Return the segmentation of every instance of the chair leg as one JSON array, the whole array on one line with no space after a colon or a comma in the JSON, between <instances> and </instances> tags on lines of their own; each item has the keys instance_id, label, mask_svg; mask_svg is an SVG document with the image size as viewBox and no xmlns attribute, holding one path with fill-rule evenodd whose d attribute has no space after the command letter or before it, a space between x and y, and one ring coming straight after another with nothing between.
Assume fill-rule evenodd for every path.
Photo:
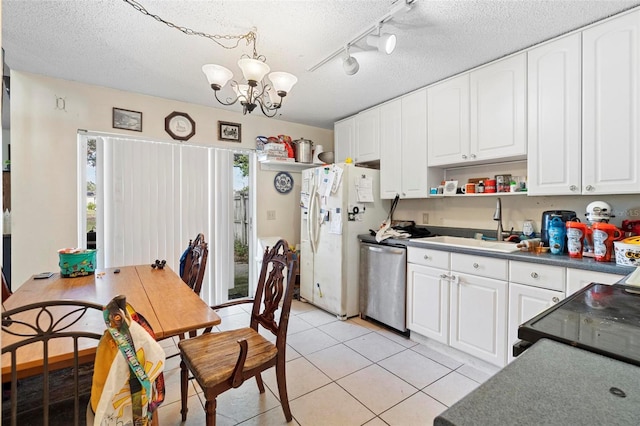
<instances>
[{"instance_id":1,"label":"chair leg","mask_svg":"<svg viewBox=\"0 0 640 426\"><path fill-rule=\"evenodd\" d=\"M285 361L284 357L279 357L276 366L276 375L278 387L279 395L280 399L287 422L292 422L292 416L289 404L287 391L286 380Z\"/></svg>"},{"instance_id":2,"label":"chair leg","mask_svg":"<svg viewBox=\"0 0 640 426\"><path fill-rule=\"evenodd\" d=\"M188 407L188 378L189 372L183 360L180 364L181 372L181 408L182 422L186 421L187 417Z\"/></svg>"},{"instance_id":3,"label":"chair leg","mask_svg":"<svg viewBox=\"0 0 640 426\"><path fill-rule=\"evenodd\" d=\"M264 385L263 382L261 375L261 373L257 373L255 376L255 377L259 390L260 393L264 393L265 391Z\"/></svg>"},{"instance_id":4,"label":"chair leg","mask_svg":"<svg viewBox=\"0 0 640 426\"><path fill-rule=\"evenodd\" d=\"M206 426L215 426L216 422L216 408L217 402L215 398L213 401L207 400L205 404L206 420Z\"/></svg>"}]
</instances>

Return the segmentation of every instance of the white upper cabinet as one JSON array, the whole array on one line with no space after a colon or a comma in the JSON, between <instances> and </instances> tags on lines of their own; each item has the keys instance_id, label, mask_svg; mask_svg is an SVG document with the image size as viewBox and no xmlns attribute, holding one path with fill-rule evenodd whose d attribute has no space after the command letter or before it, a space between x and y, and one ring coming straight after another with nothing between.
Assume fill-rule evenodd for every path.
<instances>
[{"instance_id":1,"label":"white upper cabinet","mask_svg":"<svg viewBox=\"0 0 640 426\"><path fill-rule=\"evenodd\" d=\"M401 98L401 118L402 146L401 153L402 157L401 176L402 186L400 194L401 198L424 198L428 196L429 191L427 175L427 93L424 89L412 93Z\"/></svg>"},{"instance_id":2,"label":"white upper cabinet","mask_svg":"<svg viewBox=\"0 0 640 426\"><path fill-rule=\"evenodd\" d=\"M636 11L591 27L583 32L583 142L582 193L589 194L636 193L640 192L640 127L640 11Z\"/></svg>"},{"instance_id":3,"label":"white upper cabinet","mask_svg":"<svg viewBox=\"0 0 640 426\"><path fill-rule=\"evenodd\" d=\"M402 108L400 99L397 99L380 106L380 113L380 195L382 199L393 199L396 194L402 193L402 131L401 126Z\"/></svg>"},{"instance_id":4,"label":"white upper cabinet","mask_svg":"<svg viewBox=\"0 0 640 426\"><path fill-rule=\"evenodd\" d=\"M448 165L475 159L476 154L470 153L469 110L469 74L466 73L441 83L436 84L427 89L428 107L428 138L428 166Z\"/></svg>"},{"instance_id":5,"label":"white upper cabinet","mask_svg":"<svg viewBox=\"0 0 640 426\"><path fill-rule=\"evenodd\" d=\"M506 59L501 60L481 68L470 73L470 153L476 156L475 161L515 159L522 159L526 157L526 53L521 53Z\"/></svg>"},{"instance_id":6,"label":"white upper cabinet","mask_svg":"<svg viewBox=\"0 0 640 426\"><path fill-rule=\"evenodd\" d=\"M335 123L334 126L334 154L335 162L344 162L349 157L353 158L355 150L355 117L351 117Z\"/></svg>"},{"instance_id":7,"label":"white upper cabinet","mask_svg":"<svg viewBox=\"0 0 640 426\"><path fill-rule=\"evenodd\" d=\"M581 130L581 34L577 33L531 49L528 54L528 195L548 195L581 194L582 149Z\"/></svg>"},{"instance_id":8,"label":"white upper cabinet","mask_svg":"<svg viewBox=\"0 0 640 426\"><path fill-rule=\"evenodd\" d=\"M353 162L359 163L375 161L380 159L380 108L376 107L360 113L355 116L355 140Z\"/></svg>"}]
</instances>

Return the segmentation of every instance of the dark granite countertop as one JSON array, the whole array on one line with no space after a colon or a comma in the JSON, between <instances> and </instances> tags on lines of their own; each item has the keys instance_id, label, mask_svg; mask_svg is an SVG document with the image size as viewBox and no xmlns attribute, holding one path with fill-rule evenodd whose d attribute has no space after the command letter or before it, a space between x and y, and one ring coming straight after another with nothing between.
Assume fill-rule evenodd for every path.
<instances>
[{"instance_id":1,"label":"dark granite countertop","mask_svg":"<svg viewBox=\"0 0 640 426\"><path fill-rule=\"evenodd\" d=\"M571 258L567 255L556 255L548 253L541 254L537 254L529 252L517 252L509 253L495 252L472 248L452 247L444 246L440 244L429 244L427 239L423 242L413 242L406 239L398 239L390 238L385 240L379 244L392 245L396 245L426 248L457 253L470 254L489 257L543 264L586 270L623 275L628 275L634 271L636 267L618 265L614 262L602 262L596 261L592 258L585 258L579 259ZM455 230L451 233L447 232L450 228L443 232L443 228L437 228L436 234L441 235L449 235L456 236L473 237L475 230ZM375 237L368 234L362 234L357 236L360 241L377 244Z\"/></svg>"},{"instance_id":2,"label":"dark granite countertop","mask_svg":"<svg viewBox=\"0 0 640 426\"><path fill-rule=\"evenodd\" d=\"M492 425L637 425L640 418L640 367L550 340L542 339L487 381L444 412L433 421L435 426ZM625 397L614 395L623 392Z\"/></svg>"}]
</instances>

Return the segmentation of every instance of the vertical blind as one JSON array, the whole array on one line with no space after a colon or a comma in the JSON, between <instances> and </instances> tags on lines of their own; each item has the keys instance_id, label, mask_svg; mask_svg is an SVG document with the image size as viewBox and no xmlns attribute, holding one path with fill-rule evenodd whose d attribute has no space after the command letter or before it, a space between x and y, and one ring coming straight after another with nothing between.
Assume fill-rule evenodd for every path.
<instances>
[{"instance_id":1,"label":"vertical blind","mask_svg":"<svg viewBox=\"0 0 640 426\"><path fill-rule=\"evenodd\" d=\"M96 138L96 179L97 189L96 200L97 268L153 263L156 259L163 260L175 271L179 271L179 259L188 242L201 232L209 243L209 256L201 296L209 305L227 301L228 288L233 286L233 196L233 152L227 150L122 138L101 136Z\"/></svg>"}]
</instances>

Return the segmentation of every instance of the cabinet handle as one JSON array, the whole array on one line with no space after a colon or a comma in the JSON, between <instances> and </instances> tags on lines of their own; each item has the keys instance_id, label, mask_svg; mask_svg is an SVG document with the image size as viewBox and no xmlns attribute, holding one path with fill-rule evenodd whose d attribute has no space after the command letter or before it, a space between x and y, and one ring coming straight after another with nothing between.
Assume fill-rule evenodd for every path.
<instances>
[{"instance_id":1,"label":"cabinet handle","mask_svg":"<svg viewBox=\"0 0 640 426\"><path fill-rule=\"evenodd\" d=\"M466 160L467 159L467 155L463 154L462 156L463 157L461 158Z\"/></svg>"},{"instance_id":2,"label":"cabinet handle","mask_svg":"<svg viewBox=\"0 0 640 426\"><path fill-rule=\"evenodd\" d=\"M471 158L474 159L476 158L476 155L475 154L471 154Z\"/></svg>"},{"instance_id":3,"label":"cabinet handle","mask_svg":"<svg viewBox=\"0 0 640 426\"><path fill-rule=\"evenodd\" d=\"M440 277L442 279L446 279L450 277L446 274L441 274Z\"/></svg>"},{"instance_id":4,"label":"cabinet handle","mask_svg":"<svg viewBox=\"0 0 640 426\"><path fill-rule=\"evenodd\" d=\"M576 189L578 189L576 185L571 185L569 189L570 189L570 191L574 192L578 190Z\"/></svg>"},{"instance_id":5,"label":"cabinet handle","mask_svg":"<svg viewBox=\"0 0 640 426\"><path fill-rule=\"evenodd\" d=\"M594 191L595 189L595 187L591 185L588 185L584 188L588 191Z\"/></svg>"},{"instance_id":6,"label":"cabinet handle","mask_svg":"<svg viewBox=\"0 0 640 426\"><path fill-rule=\"evenodd\" d=\"M476 269L480 268L479 267L479 264L477 263L473 263L473 267Z\"/></svg>"},{"instance_id":7,"label":"cabinet handle","mask_svg":"<svg viewBox=\"0 0 640 426\"><path fill-rule=\"evenodd\" d=\"M535 272L532 272L531 275L532 278L536 279L540 276Z\"/></svg>"},{"instance_id":8,"label":"cabinet handle","mask_svg":"<svg viewBox=\"0 0 640 426\"><path fill-rule=\"evenodd\" d=\"M429 256L428 255L424 255L424 259L427 260L429 259Z\"/></svg>"},{"instance_id":9,"label":"cabinet handle","mask_svg":"<svg viewBox=\"0 0 640 426\"><path fill-rule=\"evenodd\" d=\"M553 297L552 300L552 302L557 303L561 300L557 297Z\"/></svg>"},{"instance_id":10,"label":"cabinet handle","mask_svg":"<svg viewBox=\"0 0 640 426\"><path fill-rule=\"evenodd\" d=\"M405 197L406 195L405 191L404 193L403 191L402 196Z\"/></svg>"}]
</instances>

